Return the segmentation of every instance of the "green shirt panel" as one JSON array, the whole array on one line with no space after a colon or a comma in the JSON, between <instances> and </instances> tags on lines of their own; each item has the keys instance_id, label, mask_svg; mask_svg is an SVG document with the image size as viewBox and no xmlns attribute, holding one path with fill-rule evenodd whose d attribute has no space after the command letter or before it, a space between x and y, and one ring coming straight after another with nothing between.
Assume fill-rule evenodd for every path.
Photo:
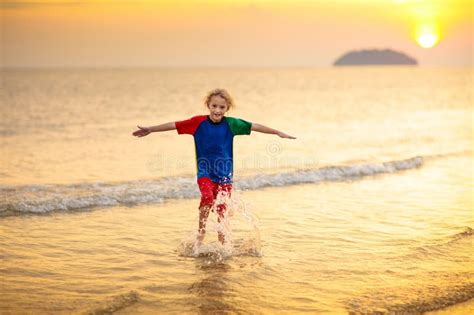
<instances>
[{"instance_id":1,"label":"green shirt panel","mask_svg":"<svg viewBox=\"0 0 474 315\"><path fill-rule=\"evenodd\" d=\"M226 117L226 121L227 121L232 132L234 136L237 135L250 135L251 131L252 123L242 119L231 117Z\"/></svg>"}]
</instances>

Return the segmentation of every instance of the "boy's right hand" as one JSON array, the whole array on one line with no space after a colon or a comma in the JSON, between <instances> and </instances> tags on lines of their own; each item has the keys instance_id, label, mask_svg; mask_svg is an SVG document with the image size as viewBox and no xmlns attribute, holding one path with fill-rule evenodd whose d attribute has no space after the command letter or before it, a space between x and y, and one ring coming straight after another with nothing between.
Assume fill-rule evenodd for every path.
<instances>
[{"instance_id":1,"label":"boy's right hand","mask_svg":"<svg viewBox=\"0 0 474 315\"><path fill-rule=\"evenodd\" d=\"M137 127L140 129L133 132L133 134L134 136L141 137L145 136L151 133L151 132L150 128L146 127L142 127L137 125Z\"/></svg>"}]
</instances>

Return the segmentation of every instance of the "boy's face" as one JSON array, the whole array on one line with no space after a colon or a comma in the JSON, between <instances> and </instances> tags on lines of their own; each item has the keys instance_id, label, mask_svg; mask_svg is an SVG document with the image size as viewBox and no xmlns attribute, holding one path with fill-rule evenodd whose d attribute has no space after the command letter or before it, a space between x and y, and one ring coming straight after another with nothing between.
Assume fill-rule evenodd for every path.
<instances>
[{"instance_id":1,"label":"boy's face","mask_svg":"<svg viewBox=\"0 0 474 315\"><path fill-rule=\"evenodd\" d=\"M220 122L227 111L228 109L228 105L225 99L220 96L216 95L211 97L208 107L210 111L210 117L212 121L216 122Z\"/></svg>"}]
</instances>

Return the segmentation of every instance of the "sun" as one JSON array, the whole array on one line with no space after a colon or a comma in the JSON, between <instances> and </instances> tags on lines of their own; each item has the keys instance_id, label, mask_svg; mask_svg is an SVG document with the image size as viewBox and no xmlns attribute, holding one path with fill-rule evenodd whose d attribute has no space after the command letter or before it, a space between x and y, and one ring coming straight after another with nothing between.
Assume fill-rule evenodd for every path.
<instances>
[{"instance_id":1,"label":"sun","mask_svg":"<svg viewBox=\"0 0 474 315\"><path fill-rule=\"evenodd\" d=\"M434 23L423 23L418 26L415 32L414 37L419 46L423 48L431 48L435 46L439 43L440 39L440 34L439 27Z\"/></svg>"},{"instance_id":2,"label":"sun","mask_svg":"<svg viewBox=\"0 0 474 315\"><path fill-rule=\"evenodd\" d=\"M424 33L419 35L416 40L419 45L424 48L431 48L435 46L438 43L439 39L438 35L432 32L428 33Z\"/></svg>"}]
</instances>

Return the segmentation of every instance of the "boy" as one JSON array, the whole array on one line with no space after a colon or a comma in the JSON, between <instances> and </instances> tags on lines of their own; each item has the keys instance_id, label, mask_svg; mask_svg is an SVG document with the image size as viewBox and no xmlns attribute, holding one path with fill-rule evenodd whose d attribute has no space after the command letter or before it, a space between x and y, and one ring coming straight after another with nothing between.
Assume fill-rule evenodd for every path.
<instances>
[{"instance_id":1,"label":"boy","mask_svg":"<svg viewBox=\"0 0 474 315\"><path fill-rule=\"evenodd\" d=\"M233 137L237 135L248 135L253 131L277 135L282 138L295 139L296 138L280 131L262 125L231 117L223 116L227 111L235 106L232 97L225 89L214 89L208 93L205 99L205 105L209 111L209 115L199 115L186 120L166 123L150 127L142 127L138 126L139 130L133 132L133 136L142 137L150 133L177 129L178 134L190 134L194 136L197 164L197 180L201 195L201 199L199 207L199 226L197 240L197 245L201 244L204 238L206 223L210 210L214 204L218 194L230 196L232 186L233 164ZM218 223L224 218L225 204L216 204L215 208L218 215ZM223 245L225 241L225 235L219 231L217 237Z\"/></svg>"}]
</instances>

